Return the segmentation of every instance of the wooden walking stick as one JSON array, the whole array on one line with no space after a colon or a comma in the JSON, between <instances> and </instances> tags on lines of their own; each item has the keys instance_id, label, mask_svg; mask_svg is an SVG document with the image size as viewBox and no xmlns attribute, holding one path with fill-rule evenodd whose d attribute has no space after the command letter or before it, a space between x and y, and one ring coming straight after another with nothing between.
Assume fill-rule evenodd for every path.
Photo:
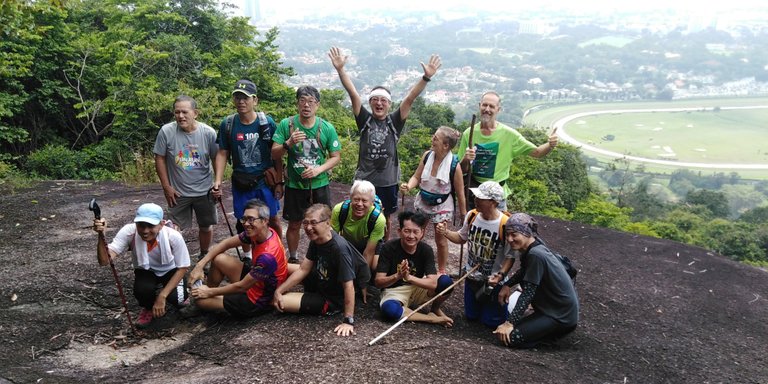
<instances>
[{"instance_id":1,"label":"wooden walking stick","mask_svg":"<svg viewBox=\"0 0 768 384\"><path fill-rule=\"evenodd\" d=\"M470 160L468 167L468 171L466 177L465 184L464 182L466 204L464 205L469 208L469 187L471 179L472 169L472 163ZM473 113L471 121L469 137L468 142L468 148L473 148L473 140L474 128L476 121L476 115ZM459 267L459 277L461 273L463 262L464 244L461 244L460 252Z\"/></svg>"},{"instance_id":2,"label":"wooden walking stick","mask_svg":"<svg viewBox=\"0 0 768 384\"><path fill-rule=\"evenodd\" d=\"M127 319L133 333L136 334L136 329L132 321L120 280L112 259L110 256L109 252L103 232L98 232L99 240L104 246L104 252L106 252L106 257L110 266L122 303ZM95 219L101 219L100 209L94 197L89 204L89 210L93 211ZM106 265L106 260L98 259L99 265Z\"/></svg>"},{"instance_id":3,"label":"wooden walking stick","mask_svg":"<svg viewBox=\"0 0 768 384\"><path fill-rule=\"evenodd\" d=\"M448 287L437 294L432 298L418 307L410 313L402 318L396 323L376 337L369 342L368 345L371 346L407 320L415 313L419 312L423 308L445 293L449 291L456 286L465 279L473 272L478 269L481 264L480 262L469 271L469 272L460 278Z\"/></svg>"}]
</instances>

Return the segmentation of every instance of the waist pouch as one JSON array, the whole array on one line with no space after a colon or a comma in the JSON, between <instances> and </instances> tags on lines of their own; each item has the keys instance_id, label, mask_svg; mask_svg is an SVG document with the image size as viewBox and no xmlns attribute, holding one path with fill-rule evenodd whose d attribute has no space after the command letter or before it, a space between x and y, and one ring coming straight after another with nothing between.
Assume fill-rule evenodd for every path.
<instances>
[{"instance_id":1,"label":"waist pouch","mask_svg":"<svg viewBox=\"0 0 768 384\"><path fill-rule=\"evenodd\" d=\"M256 187L259 183L263 177L258 175L237 171L233 171L232 176L232 182L233 186L239 190L244 190L242 191L250 190Z\"/></svg>"},{"instance_id":2,"label":"waist pouch","mask_svg":"<svg viewBox=\"0 0 768 384\"><path fill-rule=\"evenodd\" d=\"M439 205L449 199L450 193L446 194L438 194L426 191L422 189L419 193L423 202L428 205L433 206Z\"/></svg>"}]
</instances>

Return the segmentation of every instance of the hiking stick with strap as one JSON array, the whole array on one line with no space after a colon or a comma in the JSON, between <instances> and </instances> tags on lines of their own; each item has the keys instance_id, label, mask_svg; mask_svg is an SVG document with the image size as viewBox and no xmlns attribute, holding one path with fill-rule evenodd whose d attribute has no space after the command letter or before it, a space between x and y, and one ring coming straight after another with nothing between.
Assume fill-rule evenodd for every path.
<instances>
[{"instance_id":1,"label":"hiking stick with strap","mask_svg":"<svg viewBox=\"0 0 768 384\"><path fill-rule=\"evenodd\" d=\"M472 162L470 161L468 166L468 170L466 178L464 185L465 191L465 206L469 208L469 187L471 179L472 169ZM474 128L476 121L476 115L473 113L471 121L469 137L468 142L468 148L472 148L473 144L473 140ZM459 267L459 275L461 275L461 270L463 263L464 244L461 244L460 252Z\"/></svg>"},{"instance_id":2,"label":"hiking stick with strap","mask_svg":"<svg viewBox=\"0 0 768 384\"><path fill-rule=\"evenodd\" d=\"M229 232L231 236L235 236L223 204L223 200L219 197L219 204L220 206L229 230ZM240 252L239 247L235 247L239 259L240 259L242 262L243 258Z\"/></svg>"},{"instance_id":3,"label":"hiking stick with strap","mask_svg":"<svg viewBox=\"0 0 768 384\"><path fill-rule=\"evenodd\" d=\"M131 317L123 291L121 282L118 275L112 259L110 255L103 232L98 233L100 243L101 241L104 245L104 251L108 260L122 303L129 325L133 333L136 334L136 329L132 321ZM89 204L89 210L93 211L95 219L101 220L100 209L94 197ZM99 259L99 265L105 265L103 260Z\"/></svg>"},{"instance_id":4,"label":"hiking stick with strap","mask_svg":"<svg viewBox=\"0 0 768 384\"><path fill-rule=\"evenodd\" d=\"M400 325L406 321L414 314L420 311L421 309L430 304L436 299L452 289L465 279L472 273L480 267L481 263L478 263L466 274L460 278L448 287L444 289L429 300L422 304L410 313L399 320L399 321L383 332L378 336L368 343L369 347L385 336Z\"/></svg>"}]
</instances>

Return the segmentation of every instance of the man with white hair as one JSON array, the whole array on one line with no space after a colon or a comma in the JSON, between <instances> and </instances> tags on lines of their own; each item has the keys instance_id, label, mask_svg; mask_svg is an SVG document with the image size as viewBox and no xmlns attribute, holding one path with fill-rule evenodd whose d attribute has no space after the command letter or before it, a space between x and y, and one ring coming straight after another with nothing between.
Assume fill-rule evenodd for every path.
<instances>
[{"instance_id":1,"label":"man with white hair","mask_svg":"<svg viewBox=\"0 0 768 384\"><path fill-rule=\"evenodd\" d=\"M375 188L371 182L364 180L356 180L350 190L350 198L337 204L333 209L331 217L331 227L355 247L364 257L371 270L375 271L377 267L380 244L385 232L386 223L382 209L374 204L376 199Z\"/></svg>"},{"instance_id":2,"label":"man with white hair","mask_svg":"<svg viewBox=\"0 0 768 384\"><path fill-rule=\"evenodd\" d=\"M341 82L350 97L352 108L360 134L359 159L355 179L368 180L375 186L377 195L381 198L388 231L389 225L389 216L398 210L398 188L401 177L401 171L397 153L397 143L415 99L419 96L441 65L440 57L432 54L428 64L421 63L424 73L400 104L398 109L389 113L392 100L390 91L383 86L375 86L368 96L371 112L362 106L362 101L350 77L344 69L348 56L343 55L339 47L331 47L329 54L332 64L337 71ZM389 237L385 233L385 239Z\"/></svg>"}]
</instances>

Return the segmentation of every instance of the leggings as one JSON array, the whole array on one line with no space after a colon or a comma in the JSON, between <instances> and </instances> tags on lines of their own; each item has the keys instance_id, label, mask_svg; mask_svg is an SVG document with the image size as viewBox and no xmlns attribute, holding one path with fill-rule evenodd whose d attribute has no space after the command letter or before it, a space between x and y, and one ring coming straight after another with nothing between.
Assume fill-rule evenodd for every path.
<instances>
[{"instance_id":1,"label":"leggings","mask_svg":"<svg viewBox=\"0 0 768 384\"><path fill-rule=\"evenodd\" d=\"M577 325L566 325L561 323L550 317L540 313L534 312L534 313L521 319L511 334L510 347L521 348L531 348L545 341L550 341L561 337L573 331Z\"/></svg>"}]
</instances>

